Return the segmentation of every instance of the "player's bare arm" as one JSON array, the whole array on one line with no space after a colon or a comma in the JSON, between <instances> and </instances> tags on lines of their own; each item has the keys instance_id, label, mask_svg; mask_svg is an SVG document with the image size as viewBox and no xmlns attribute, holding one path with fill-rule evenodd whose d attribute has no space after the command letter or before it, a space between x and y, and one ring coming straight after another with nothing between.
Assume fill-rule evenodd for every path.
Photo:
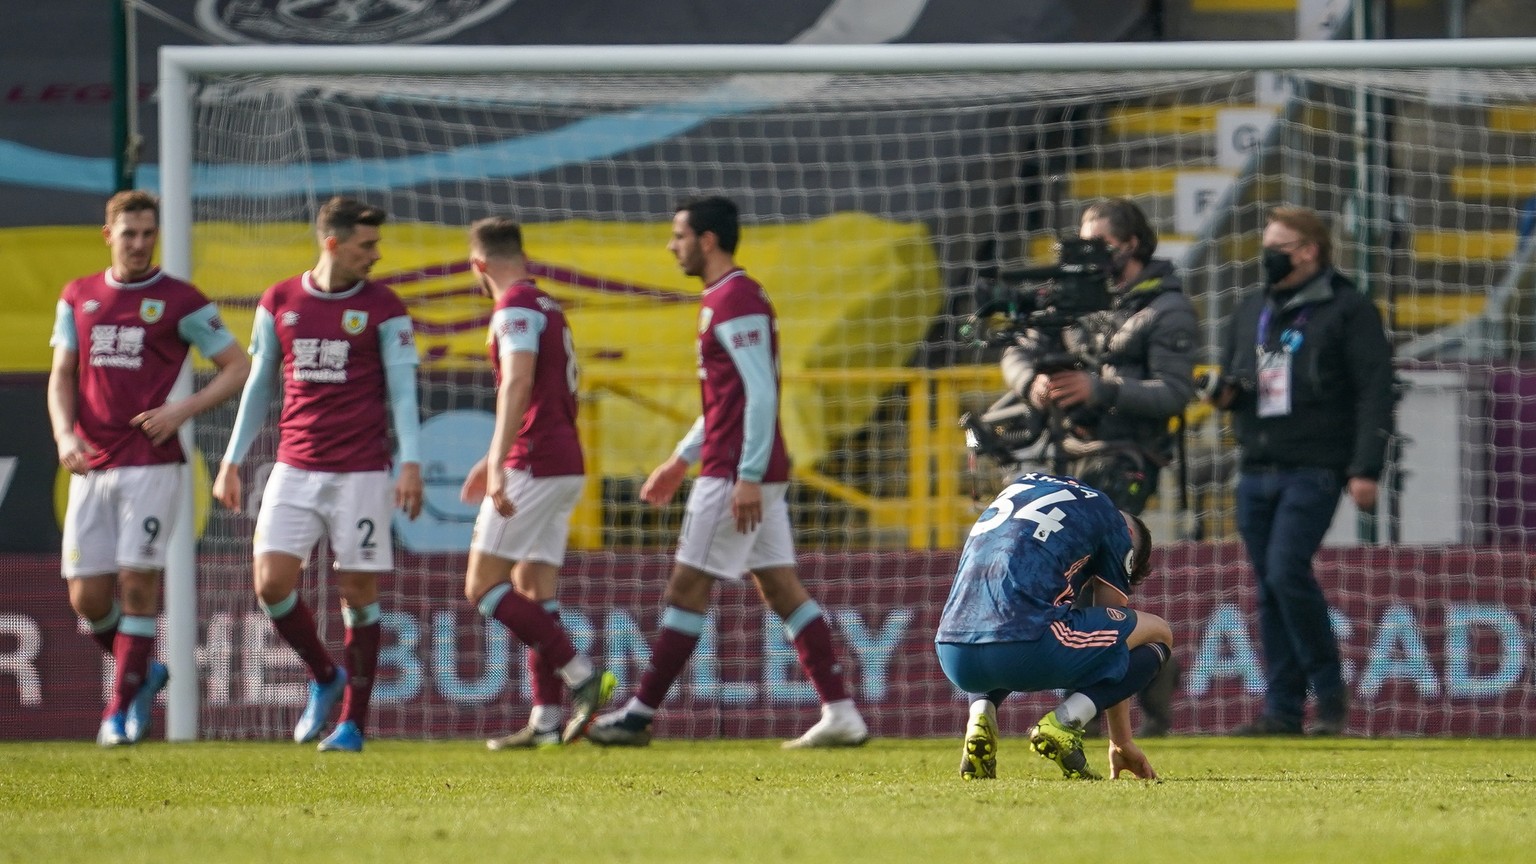
<instances>
[{"instance_id":1,"label":"player's bare arm","mask_svg":"<svg viewBox=\"0 0 1536 864\"><path fill-rule=\"evenodd\" d=\"M143 431L157 445L169 440L187 420L227 400L240 392L248 378L251 366L249 358L239 344L231 344L210 358L219 369L205 386L184 400L170 402L136 415L130 423Z\"/></svg>"},{"instance_id":2,"label":"player's bare arm","mask_svg":"<svg viewBox=\"0 0 1536 864\"><path fill-rule=\"evenodd\" d=\"M1145 756L1134 743L1130 714L1129 699L1108 708L1104 711L1105 724L1110 743L1109 747L1111 775L1116 777L1121 770L1129 770L1136 776L1151 780L1155 776ZM1093 583L1093 606L1125 607L1128 603L1128 597L1124 592L1102 579L1096 578ZM1138 616L1138 630L1141 624Z\"/></svg>"},{"instance_id":3,"label":"player's bare arm","mask_svg":"<svg viewBox=\"0 0 1536 864\"><path fill-rule=\"evenodd\" d=\"M78 390L78 352L65 348L55 348L48 384L48 407L53 436L57 446L60 464L72 473L82 475L88 471L90 461L98 452L95 447L75 433L76 401Z\"/></svg>"}]
</instances>

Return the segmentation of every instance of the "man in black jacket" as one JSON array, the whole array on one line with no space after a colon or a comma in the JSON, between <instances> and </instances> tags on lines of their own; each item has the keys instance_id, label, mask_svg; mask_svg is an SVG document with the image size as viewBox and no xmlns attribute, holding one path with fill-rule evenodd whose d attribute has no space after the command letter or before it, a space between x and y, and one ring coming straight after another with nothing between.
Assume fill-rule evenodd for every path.
<instances>
[{"instance_id":1,"label":"man in black jacket","mask_svg":"<svg viewBox=\"0 0 1536 864\"><path fill-rule=\"evenodd\" d=\"M1394 416L1392 352L1375 305L1333 267L1328 229L1316 212L1295 206L1274 209L1262 234L1265 289L1245 299L1234 314L1221 352L1222 385L1212 401L1231 411L1241 452L1236 521L1257 578L1259 623L1268 674L1264 713L1234 732L1245 735L1301 734L1307 686L1316 694L1314 734L1340 734L1346 727L1349 700L1326 600L1311 567L1345 488L1359 510L1373 511Z\"/></svg>"},{"instance_id":2,"label":"man in black jacket","mask_svg":"<svg viewBox=\"0 0 1536 864\"><path fill-rule=\"evenodd\" d=\"M1061 334L1062 347L1050 345L1046 334L1031 329L1005 351L1001 362L1004 379L1011 390L1047 412L1055 446L1053 470L1063 471L1106 493L1119 509L1139 516L1156 487L1159 471L1171 459L1173 444L1169 421L1181 415L1195 393L1193 374L1197 328L1196 313L1170 260L1153 257L1158 239L1145 214L1134 202L1124 198L1104 200L1089 206L1082 215L1079 237L1103 240L1111 248L1112 309L1086 315ZM1170 702L1179 676L1178 664L1171 659L1138 700L1146 716L1139 734L1149 738L1168 733L1170 725ZM1085 369L1039 369L1040 360L1062 349L1087 361Z\"/></svg>"}]
</instances>

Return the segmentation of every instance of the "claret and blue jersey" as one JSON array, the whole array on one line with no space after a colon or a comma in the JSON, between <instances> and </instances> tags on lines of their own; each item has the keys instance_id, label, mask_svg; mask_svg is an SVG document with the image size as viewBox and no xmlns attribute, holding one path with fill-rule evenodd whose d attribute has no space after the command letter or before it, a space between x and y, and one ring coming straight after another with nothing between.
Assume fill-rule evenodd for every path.
<instances>
[{"instance_id":1,"label":"claret and blue jersey","mask_svg":"<svg viewBox=\"0 0 1536 864\"><path fill-rule=\"evenodd\" d=\"M940 643L986 643L1031 641L1048 633L1053 622L1065 620L1077 595L1095 577L1128 595L1132 539L1123 517L1108 496L1071 478L1031 472L1020 475L993 500L973 527L962 552L955 579L935 638Z\"/></svg>"}]
</instances>

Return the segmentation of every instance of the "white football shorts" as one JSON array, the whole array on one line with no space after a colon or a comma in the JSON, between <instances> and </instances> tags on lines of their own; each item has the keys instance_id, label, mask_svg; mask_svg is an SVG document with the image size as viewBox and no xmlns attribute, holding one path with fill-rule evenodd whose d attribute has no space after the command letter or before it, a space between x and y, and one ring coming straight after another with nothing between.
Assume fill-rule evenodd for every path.
<instances>
[{"instance_id":1,"label":"white football shorts","mask_svg":"<svg viewBox=\"0 0 1536 864\"><path fill-rule=\"evenodd\" d=\"M177 516L181 501L182 463L111 468L71 476L63 532L61 572L66 579L114 573L124 569L140 571L164 571L170 529Z\"/></svg>"},{"instance_id":2,"label":"white football shorts","mask_svg":"<svg viewBox=\"0 0 1536 864\"><path fill-rule=\"evenodd\" d=\"M328 538L336 570L354 572L382 572L394 569L391 525L394 509L394 481L387 471L353 472L326 472L310 471L279 463L274 466L264 489L254 535L254 553L276 552L296 556L307 563L311 551L322 535Z\"/></svg>"},{"instance_id":3,"label":"white football shorts","mask_svg":"<svg viewBox=\"0 0 1536 864\"><path fill-rule=\"evenodd\" d=\"M740 580L749 571L768 568L793 566L796 560L786 498L788 483L762 483L762 520L752 532L738 532L731 509L731 500L735 481L727 478L700 477L693 484L688 498L676 557L678 562L723 579Z\"/></svg>"},{"instance_id":4,"label":"white football shorts","mask_svg":"<svg viewBox=\"0 0 1536 864\"><path fill-rule=\"evenodd\" d=\"M526 471L503 468L507 494L517 511L509 518L500 516L488 497L483 500L475 523L471 546L474 550L510 561L530 561L559 565L563 564L568 542L571 516L578 502L585 480L583 474L536 478Z\"/></svg>"}]
</instances>

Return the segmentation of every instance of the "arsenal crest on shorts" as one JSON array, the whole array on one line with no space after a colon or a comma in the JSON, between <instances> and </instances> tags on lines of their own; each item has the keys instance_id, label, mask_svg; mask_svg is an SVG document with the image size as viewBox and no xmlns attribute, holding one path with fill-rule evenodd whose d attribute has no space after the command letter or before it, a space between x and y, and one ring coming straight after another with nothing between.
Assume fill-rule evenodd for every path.
<instances>
[{"instance_id":1,"label":"arsenal crest on shorts","mask_svg":"<svg viewBox=\"0 0 1536 864\"><path fill-rule=\"evenodd\" d=\"M141 301L140 312L141 319L146 323L152 324L157 322L163 317L165 309L165 301L154 299L145 299Z\"/></svg>"},{"instance_id":2,"label":"arsenal crest on shorts","mask_svg":"<svg viewBox=\"0 0 1536 864\"><path fill-rule=\"evenodd\" d=\"M343 330L350 335L357 335L363 332L367 324L368 313L364 311L348 309L343 312L342 324Z\"/></svg>"}]
</instances>

